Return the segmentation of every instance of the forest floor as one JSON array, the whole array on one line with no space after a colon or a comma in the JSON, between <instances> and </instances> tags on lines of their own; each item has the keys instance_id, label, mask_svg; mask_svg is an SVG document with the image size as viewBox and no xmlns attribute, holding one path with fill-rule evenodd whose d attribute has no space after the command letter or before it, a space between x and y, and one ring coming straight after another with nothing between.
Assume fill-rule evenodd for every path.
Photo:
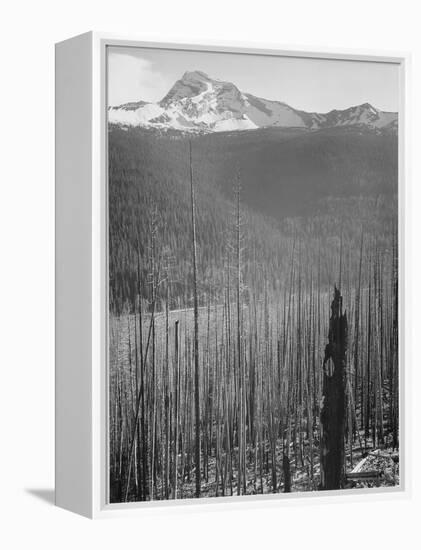
<instances>
[{"instance_id":1,"label":"forest floor","mask_svg":"<svg viewBox=\"0 0 421 550\"><path fill-rule=\"evenodd\" d=\"M380 475L378 480L349 480L344 489L356 488L393 487L399 485L399 453L392 448L371 449L368 445L367 448L354 447L352 451L352 463L351 465L349 449L346 454L347 462L346 472L349 473L360 464L359 472L376 472ZM261 472L254 470L254 449L248 453L248 463L246 473L246 492L241 491L241 494L252 495L278 493L284 493L284 483L282 467L282 452L280 447L276 461L276 467L277 487L273 487L272 469L268 458L267 467ZM313 472L311 472L311 465L308 456L295 458L291 444L291 455L290 459L291 473L291 492L301 492L318 491L320 482L320 464L318 452L314 448L313 455ZM226 480L224 491L220 480L217 492L216 490L215 474L216 464L214 456L208 458L208 472L207 479L202 478L201 487L201 497L232 496L237 496L237 470L233 467L232 483ZM195 471L193 467L180 484L177 499L195 498ZM157 488L158 498L165 498L159 495L163 488L158 481Z\"/></svg>"},{"instance_id":2,"label":"forest floor","mask_svg":"<svg viewBox=\"0 0 421 550\"><path fill-rule=\"evenodd\" d=\"M346 443L346 474L350 473L358 466L359 472L376 472L379 479L349 479L345 488L393 487L399 485L399 453L392 445L392 440L385 429L385 441L383 445L374 444L370 437L366 438L363 429L354 435L352 449ZM301 431L301 445L299 444L300 432L296 433L297 441L295 445L291 442L289 454L291 477L291 492L318 491L320 483L320 464L318 436L318 428L314 428L312 457L310 451L310 444L305 431ZM255 448L247 448L246 481L246 495L278 493L284 492L283 452L282 440L278 440L275 463L276 475L274 477L268 444L262 451L264 460L255 460ZM218 489L216 482L216 460L214 455L208 456L206 469L202 453L202 464L201 497L208 497L237 495L237 471L236 458L239 450L235 447L232 452L232 476L229 480L230 465L225 465L226 458L222 452L219 465L219 478ZM111 372L118 368L123 369L127 376L129 372L128 350L129 346L129 327L131 335L133 354L134 315L124 315L120 317L111 317L110 330L110 362ZM208 322L210 321L209 339L212 346L215 340L215 326L223 327L223 307L210 308L209 317L207 308L200 308L201 315L199 325L202 336L206 335ZM185 465L185 475L178 475L177 499L195 498L195 464ZM169 311L170 328L178 318L184 326L191 330L193 317L191 309ZM163 339L165 334L165 313L159 312L155 316L158 339ZM155 487L155 499L165 499L165 494L162 478L158 475ZM220 473L225 470L225 482ZM206 344L202 341L202 345L206 349ZM182 459L180 454L179 468ZM276 486L273 485L276 476Z\"/></svg>"}]
</instances>

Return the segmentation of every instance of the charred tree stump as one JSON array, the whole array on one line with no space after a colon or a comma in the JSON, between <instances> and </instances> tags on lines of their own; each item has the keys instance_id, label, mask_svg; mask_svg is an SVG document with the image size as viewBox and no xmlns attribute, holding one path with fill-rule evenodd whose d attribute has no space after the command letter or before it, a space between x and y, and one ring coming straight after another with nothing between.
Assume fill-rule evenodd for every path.
<instances>
[{"instance_id":1,"label":"charred tree stump","mask_svg":"<svg viewBox=\"0 0 421 550\"><path fill-rule=\"evenodd\" d=\"M325 348L325 353L323 363L323 383L321 417L321 446L320 453L321 475L321 490L341 489L344 485L344 434L346 414L346 401L345 397L346 379L347 326L346 312L342 314L342 297L335 285L334 298L331 304L331 313L329 325L328 343Z\"/></svg>"}]
</instances>

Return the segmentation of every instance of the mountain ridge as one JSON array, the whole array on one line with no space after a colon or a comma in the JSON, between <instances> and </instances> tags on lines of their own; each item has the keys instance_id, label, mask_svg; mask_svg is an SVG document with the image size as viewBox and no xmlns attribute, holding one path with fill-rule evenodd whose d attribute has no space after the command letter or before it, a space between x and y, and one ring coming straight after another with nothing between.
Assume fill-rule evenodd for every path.
<instances>
[{"instance_id":1,"label":"mountain ridge","mask_svg":"<svg viewBox=\"0 0 421 550\"><path fill-rule=\"evenodd\" d=\"M211 78L202 71L186 71L160 101L156 103L141 101L108 107L109 123L124 126L139 126L204 133L213 132L248 130L273 126L280 127L296 127L311 130L340 126L361 125L380 131L397 132L398 114L377 109L368 102L341 110L334 109L326 113L309 112L293 108L285 102L265 99L242 91L231 82Z\"/></svg>"}]
</instances>

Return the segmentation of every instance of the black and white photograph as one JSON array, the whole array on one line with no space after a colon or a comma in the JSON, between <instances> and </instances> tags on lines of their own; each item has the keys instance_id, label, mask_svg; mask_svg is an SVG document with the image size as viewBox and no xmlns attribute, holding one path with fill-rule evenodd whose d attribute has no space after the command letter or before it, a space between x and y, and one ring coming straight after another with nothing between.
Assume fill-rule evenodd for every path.
<instances>
[{"instance_id":1,"label":"black and white photograph","mask_svg":"<svg viewBox=\"0 0 421 550\"><path fill-rule=\"evenodd\" d=\"M278 494L357 489L391 488L400 486L400 367L399 356L398 137L400 94L398 65L390 62L152 47L107 47L107 144L108 290L107 467L109 503L117 503Z\"/></svg>"}]
</instances>

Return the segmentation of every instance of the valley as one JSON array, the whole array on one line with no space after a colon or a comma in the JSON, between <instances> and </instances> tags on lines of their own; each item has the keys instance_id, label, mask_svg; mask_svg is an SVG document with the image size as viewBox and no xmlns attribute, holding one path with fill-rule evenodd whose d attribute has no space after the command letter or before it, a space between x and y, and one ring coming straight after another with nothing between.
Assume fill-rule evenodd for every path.
<instances>
[{"instance_id":1,"label":"valley","mask_svg":"<svg viewBox=\"0 0 421 550\"><path fill-rule=\"evenodd\" d=\"M161 499L316 490L322 486L320 451L323 435L321 416L326 374L323 366L333 288L340 287L348 321L346 371L346 471L351 473L371 452L382 452L384 468L376 473L377 482L352 473L346 487L392 486L400 482L394 461L398 446L397 270L397 136L358 126L311 131L300 128L268 128L249 131L200 134L110 125L110 355L111 501ZM200 427L200 485L196 483L197 426L195 422L195 296L198 309L198 379ZM197 256L197 282L194 286L191 241L191 183L195 189Z\"/></svg>"}]
</instances>

